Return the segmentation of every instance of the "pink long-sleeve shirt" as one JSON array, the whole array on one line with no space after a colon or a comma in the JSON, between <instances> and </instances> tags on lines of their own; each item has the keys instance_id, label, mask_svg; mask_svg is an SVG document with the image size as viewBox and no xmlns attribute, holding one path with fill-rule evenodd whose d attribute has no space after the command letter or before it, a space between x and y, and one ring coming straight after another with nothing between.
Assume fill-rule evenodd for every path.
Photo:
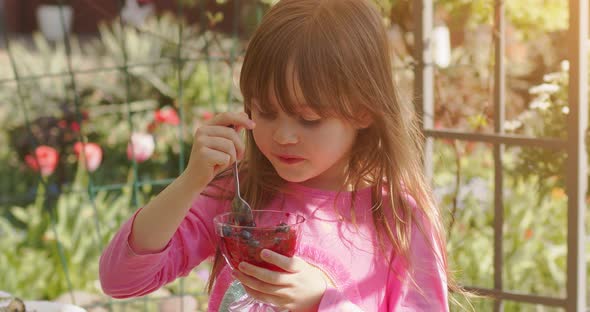
<instances>
[{"instance_id":1,"label":"pink long-sleeve shirt","mask_svg":"<svg viewBox=\"0 0 590 312\"><path fill-rule=\"evenodd\" d=\"M431 246L438 246L428 225L423 223L423 231L418 230L417 224L413 225L410 253L411 269L387 249L380 249L370 212L371 202L371 188L361 189L354 200L356 225L345 221L351 212L351 193L340 193L309 188L296 184L289 184L290 190L270 203L269 209L281 209L302 214L307 218L303 226L299 249L296 255L323 270L336 285L325 292L318 311L448 311L446 275L438 253ZM100 260L100 280L104 292L116 299L146 295L179 277L188 275L192 269L215 253L219 239L215 233L212 220L214 216L229 209L230 202L201 195L196 200L173 237L164 249L158 253L138 254L128 242L136 212L119 230L103 253ZM218 311L233 279L229 267L225 266L218 277L210 296L209 311ZM408 201L415 206L415 201L408 197Z\"/></svg>"}]
</instances>

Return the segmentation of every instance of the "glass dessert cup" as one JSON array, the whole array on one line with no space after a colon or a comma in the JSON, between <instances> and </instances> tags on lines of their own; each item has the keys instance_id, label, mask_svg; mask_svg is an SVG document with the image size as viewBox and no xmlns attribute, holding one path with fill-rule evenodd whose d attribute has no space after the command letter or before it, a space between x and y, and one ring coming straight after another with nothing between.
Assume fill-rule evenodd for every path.
<instances>
[{"instance_id":1,"label":"glass dessert cup","mask_svg":"<svg viewBox=\"0 0 590 312\"><path fill-rule=\"evenodd\" d=\"M288 212L273 210L252 210L255 226L241 226L235 221L234 216L231 212L218 215L214 219L216 233L220 238L220 249L226 261L232 270L238 270L239 262L247 262L253 265L275 271L285 272L282 269L261 259L260 254L263 249L268 249L291 258L295 253L298 247L301 225L306 220L303 216ZM282 310L274 306L257 300L246 294L229 305L229 311L270 312L277 312Z\"/></svg>"}]
</instances>

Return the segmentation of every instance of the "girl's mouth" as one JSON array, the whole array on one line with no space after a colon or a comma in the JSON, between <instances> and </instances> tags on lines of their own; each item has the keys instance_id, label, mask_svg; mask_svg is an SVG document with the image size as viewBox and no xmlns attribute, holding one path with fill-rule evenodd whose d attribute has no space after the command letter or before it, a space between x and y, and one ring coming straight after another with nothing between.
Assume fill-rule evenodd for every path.
<instances>
[{"instance_id":1,"label":"girl's mouth","mask_svg":"<svg viewBox=\"0 0 590 312\"><path fill-rule=\"evenodd\" d=\"M283 155L276 155L276 156L280 162L286 164L290 165L299 163L305 160L303 159L305 158L295 157L297 156Z\"/></svg>"}]
</instances>

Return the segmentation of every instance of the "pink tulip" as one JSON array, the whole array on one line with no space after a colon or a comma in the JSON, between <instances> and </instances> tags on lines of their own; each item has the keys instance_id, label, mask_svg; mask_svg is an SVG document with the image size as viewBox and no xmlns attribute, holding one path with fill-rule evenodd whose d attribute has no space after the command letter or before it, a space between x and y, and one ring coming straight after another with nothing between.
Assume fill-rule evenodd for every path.
<instances>
[{"instance_id":1,"label":"pink tulip","mask_svg":"<svg viewBox=\"0 0 590 312\"><path fill-rule=\"evenodd\" d=\"M151 134L147 133L133 133L131 136L130 141L127 148L127 155L130 160L134 159L138 162L143 162L150 158L154 152L155 148L155 143L154 138Z\"/></svg>"},{"instance_id":2,"label":"pink tulip","mask_svg":"<svg viewBox=\"0 0 590 312\"><path fill-rule=\"evenodd\" d=\"M159 123L164 123L172 125L177 125L181 122L180 121L177 111L170 107L164 107L154 112L156 113L155 114L154 119Z\"/></svg>"},{"instance_id":3,"label":"pink tulip","mask_svg":"<svg viewBox=\"0 0 590 312\"><path fill-rule=\"evenodd\" d=\"M41 145L36 148L34 154L30 154L25 156L25 161L29 168L37 172L40 171L42 176L48 176L52 174L57 166L59 158L58 152L53 148L49 146Z\"/></svg>"},{"instance_id":4,"label":"pink tulip","mask_svg":"<svg viewBox=\"0 0 590 312\"><path fill-rule=\"evenodd\" d=\"M94 172L100 165L102 161L103 153L101 148L98 144L94 143L88 143L84 144L81 142L77 142L74 146L74 151L80 160L81 156L81 151L84 150L84 156L86 167L89 172Z\"/></svg>"},{"instance_id":5,"label":"pink tulip","mask_svg":"<svg viewBox=\"0 0 590 312\"><path fill-rule=\"evenodd\" d=\"M63 129L67 127L67 121L65 120L61 120L57 122L58 126L58 127Z\"/></svg>"},{"instance_id":6,"label":"pink tulip","mask_svg":"<svg viewBox=\"0 0 590 312\"><path fill-rule=\"evenodd\" d=\"M80 131L80 127L79 123L78 123L74 121L75 122L71 122L70 127L71 130L75 132L79 132Z\"/></svg>"}]
</instances>

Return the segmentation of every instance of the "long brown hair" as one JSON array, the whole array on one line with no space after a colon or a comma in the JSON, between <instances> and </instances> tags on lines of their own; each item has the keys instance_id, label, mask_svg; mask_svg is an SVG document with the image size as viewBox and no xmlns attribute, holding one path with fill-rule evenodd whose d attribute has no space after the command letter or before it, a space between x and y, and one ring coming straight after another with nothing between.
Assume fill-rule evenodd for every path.
<instances>
[{"instance_id":1,"label":"long brown hair","mask_svg":"<svg viewBox=\"0 0 590 312\"><path fill-rule=\"evenodd\" d=\"M382 241L390 244L395 254L408 262L412 224L420 224L418 213L422 216L433 230L435 238L431 245L440 257L441 267L447 268L445 244L440 215L423 172L422 155L422 138L411 103L401 101L394 83L388 37L379 12L368 0L281 0L269 10L251 39L245 56L240 79L240 87L245 103L245 111L250 115L253 98L260 99L263 106L272 90L282 110L292 113L296 112L298 103L292 99L290 81L297 83L302 92L306 105L322 116L334 116L358 125L368 117L371 121L368 128L360 130L348 164L344 186L352 186L354 195L359 185L372 184L374 222ZM256 146L252 133L246 135L246 155L241 167L244 171L243 196L256 209L261 209L280 191L284 183L270 163ZM218 254L209 286L209 291L221 267ZM419 212L405 199L408 194L416 200ZM385 187L389 196L383 198L382 191ZM292 79L285 79L292 74Z\"/></svg>"}]
</instances>

